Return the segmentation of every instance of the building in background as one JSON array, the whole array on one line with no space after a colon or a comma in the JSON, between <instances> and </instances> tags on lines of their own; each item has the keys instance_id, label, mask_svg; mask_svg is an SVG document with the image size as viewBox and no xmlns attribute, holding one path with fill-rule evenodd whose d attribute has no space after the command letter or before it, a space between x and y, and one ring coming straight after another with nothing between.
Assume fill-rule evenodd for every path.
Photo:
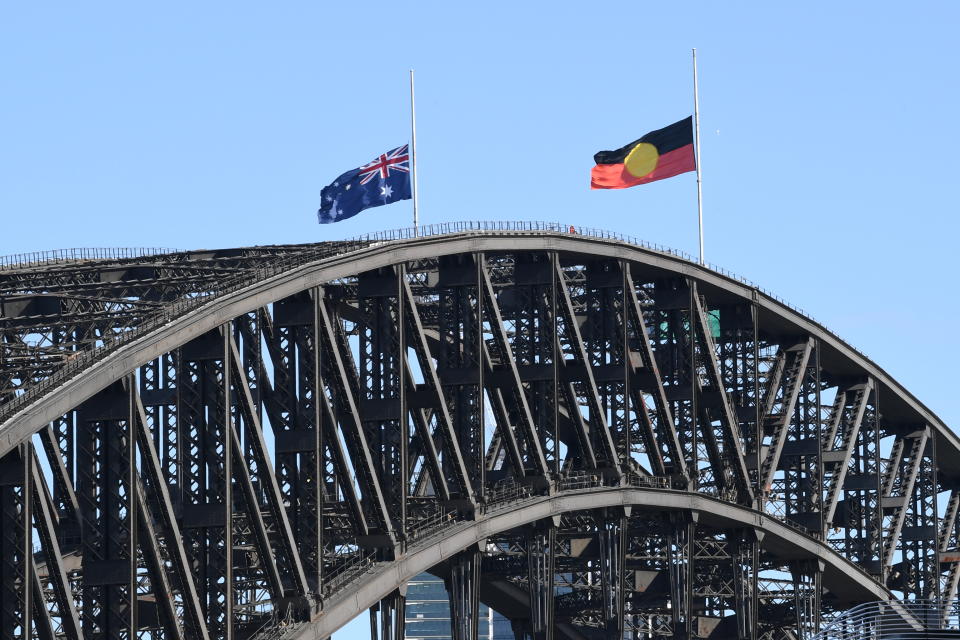
<instances>
[{"instance_id":1,"label":"building in background","mask_svg":"<svg viewBox=\"0 0 960 640\"><path fill-rule=\"evenodd\" d=\"M405 627L405 636L407 640L451 640L452 635L448 595L443 579L428 573L422 573L408 583L406 598ZM481 602L478 638L482 640L515 640L510 621Z\"/></svg>"}]
</instances>

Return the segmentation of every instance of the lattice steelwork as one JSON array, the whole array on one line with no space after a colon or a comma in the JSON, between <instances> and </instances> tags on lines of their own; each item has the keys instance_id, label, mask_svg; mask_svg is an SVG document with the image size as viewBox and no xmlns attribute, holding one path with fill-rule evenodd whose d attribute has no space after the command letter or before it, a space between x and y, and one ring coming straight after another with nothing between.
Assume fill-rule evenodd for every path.
<instances>
[{"instance_id":1,"label":"lattice steelwork","mask_svg":"<svg viewBox=\"0 0 960 640\"><path fill-rule=\"evenodd\" d=\"M516 638L803 638L857 603L888 598L938 601L937 625L953 620L960 573L960 451L957 437L878 368L824 329L752 287L677 257L605 237L522 229L336 243L45 262L0 267L0 635L7 638L71 639L322 638L368 607L376 637L395 640L403 634L405 580L426 569L446 579L457 640L476 638L481 600L511 618Z\"/></svg>"}]
</instances>

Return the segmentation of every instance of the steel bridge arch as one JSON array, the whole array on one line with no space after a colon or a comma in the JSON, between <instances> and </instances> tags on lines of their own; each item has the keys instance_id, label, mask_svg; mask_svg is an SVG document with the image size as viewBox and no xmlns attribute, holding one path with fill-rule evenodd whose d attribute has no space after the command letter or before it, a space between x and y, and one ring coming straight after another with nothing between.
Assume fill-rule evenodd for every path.
<instances>
[{"instance_id":1,"label":"steel bridge arch","mask_svg":"<svg viewBox=\"0 0 960 640\"><path fill-rule=\"evenodd\" d=\"M814 336L848 362L855 372L876 379L879 388L918 420L936 429L941 458L960 466L960 437L918 399L877 364L821 325L756 287L674 255L626 244L619 241L574 234L493 234L487 231L485 235L457 234L424 237L397 243L376 243L371 247L304 266L291 273L280 274L225 296L188 314L153 334L124 347L85 370L78 379L65 382L57 392L37 400L0 424L0 457L58 415L104 388L120 376L119 371L128 372L160 355L162 346L185 341L214 329L226 319L238 316L291 295L338 278L400 262L468 252L515 251L564 251L637 261L673 272L755 303L761 309L787 322L798 332Z\"/></svg>"},{"instance_id":2,"label":"steel bridge arch","mask_svg":"<svg viewBox=\"0 0 960 640\"><path fill-rule=\"evenodd\" d=\"M743 448L750 438L743 435L744 441L734 437L721 447L723 451L713 454L723 459L724 472L734 478L738 472L744 475L744 486L728 490L740 492L734 500L742 504L722 503L741 514L731 520L740 523L736 526L769 532L783 530L782 538L791 540L786 553L782 549L772 555L790 556L790 548L799 558L819 558L825 565L821 570L799 571L800 581L820 580L836 585L850 579L855 586L846 601L856 602L867 598L884 598L890 595L889 586L904 592L915 589L936 591L938 595L955 595L960 567L957 564L960 559L951 554L957 545L957 523L955 523L960 494L957 492L956 468L960 468L960 439L930 411L886 372L821 326L752 286L667 253L645 249L615 240L566 233L455 233L436 237L414 238L400 242L373 243L343 254L330 256L254 281L236 291L225 293L144 335L125 343L93 361L73 376L62 380L56 387L13 412L4 412L0 404L0 455L4 459L7 479L4 485L11 494L7 500L14 510L8 517L22 520L24 512L34 519L34 527L41 529L42 519L54 522L64 514L44 513L44 509L56 506L50 499L25 500L21 497L29 491L36 491L43 479L30 468L36 464L28 462L31 439L61 417L98 401L97 399L124 381L136 382L130 373L215 333L223 326L231 326L234 321L306 292L318 291L330 284L355 277L358 274L389 271L401 279L405 268L400 266L466 256L474 262L475 270L485 272L487 265L480 256L548 256L557 265L561 259L571 263L612 265L605 273L617 276L617 264L631 277L643 276L647 281L672 281L672 301L662 302L655 294L650 302L651 308L663 308L687 315L677 324L692 333L688 347L700 361L697 377L710 378L712 368L720 372L720 365L716 361L725 347L712 343L707 319L712 304L724 308L744 307L751 310L754 326L761 325L782 342L776 355L770 354L774 361L766 377L776 380L769 392L768 408L757 409L762 415L762 442L770 442L754 448L755 461L751 469L748 458L751 452ZM816 455L821 483L831 467L837 491L867 492L874 503L874 532L861 531L861 537L875 536L872 552L877 557L865 560L864 567L846 574L843 568L851 563L834 549L838 544L822 526L806 527L805 535L770 514L763 516L754 507L765 508L765 498L753 498L754 493L765 494L761 476L776 477L783 457L793 455L802 458L804 453L790 452L790 442L802 443L804 438L794 439L790 419L778 420L775 407L797 402L797 393L792 389L788 371L791 363L803 363L802 370L812 370L809 360L814 352L817 358L817 391L825 389L828 384L837 388L837 398L843 393L850 394L846 400L835 399L835 415L816 419L818 427L834 430L838 443L845 427L855 441L865 429L860 429L865 415L874 415L874 436L877 444L863 443L860 451L855 448L860 445L848 442L844 450L822 445ZM630 504L651 505L638 499L637 502L624 501L626 495L642 495L648 501L654 495L669 497L674 506L681 499L698 505L684 508L691 513L708 513L714 510L700 504L705 501L719 502L715 498L698 493L678 493L676 469L667 475L675 489L629 489L620 485L623 480L600 463L591 468L598 470L593 481L606 486L578 494L565 494L558 484L549 487L532 483L538 491L547 492L537 499L536 506L553 505L543 515L512 519L513 526L492 525L491 523L504 521L504 514L486 515L470 499L460 498L456 517L464 537L480 539L543 519L588 508ZM339 625L336 620L352 610L354 614L384 596L410 576L408 570L388 586L381 581L363 585L366 594L362 599L358 594L351 609L341 597L338 601L335 593L319 598L309 616L315 621L312 633L331 633ZM61 568L63 579L52 577L49 566L45 575L37 575L34 583L45 583L33 595L38 602L48 602L46 617L68 631L55 631L64 637L81 637L83 611L76 612L77 620L64 622L68 612L62 610L63 597L59 605L52 604L57 600L56 589L73 588L71 580ZM694 442L697 430L714 428L718 441L736 432L736 422L744 422L739 416L723 418L720 408L706 418L693 417ZM26 585L31 581L22 577L37 568L30 569L25 553L9 560L20 565L7 567L3 576L9 588L7 593L16 593L16 585ZM173 514L169 496L144 497L141 507L155 518L158 509L169 511L168 520L180 520L183 528L183 514ZM136 457L136 406L129 415L132 416L128 431L120 434L127 439L129 468L134 475L146 473L130 461ZM16 629L16 620L30 619L28 597L14 598L5 623L10 629ZM600 371L601 364L580 363L581 370L570 375L579 378L576 385L597 388L607 383L597 381L592 369ZM567 326L576 323L578 317L572 305L564 328L569 334L564 349L574 350L588 341ZM385 576L398 561L389 560L390 553L404 557L403 545L389 544L393 552L378 552L380 573ZM569 299L571 283L566 280L562 269L549 275L554 287L566 290ZM623 306L623 326L628 324L629 296L623 283L619 288ZM121 616L125 622L115 622L111 628L137 624L132 606ZM887 457L878 447L881 437L894 436L894 447ZM936 495L950 491L949 502L943 514L937 512ZM289 577L279 573L303 571L291 565L276 569L278 584L289 582ZM15 548L32 537L26 530L21 530L19 538L10 538L8 547ZM874 469L868 464L855 469L851 460L866 455L874 458ZM529 372L516 373L518 390L529 384ZM104 421L117 420L116 406L100 412ZM137 535L127 530L138 529L128 522L125 534L135 550ZM102 577L98 588L113 589L115 577ZM263 517L272 518L274 524L283 520L285 508ZM296 557L296 542L292 538L285 542L289 548L284 552ZM816 491L818 504L829 498L825 486ZM859 554L863 547L859 542L850 547L850 539L861 540L857 535L846 536L847 551L857 545ZM443 544L419 551L417 558L426 558ZM146 491L164 493L155 486L157 478L147 481ZM933 492L933 511L930 510L929 497L918 496L922 486L928 493ZM902 557L899 568L910 576L899 578L893 560ZM234 373L226 363L219 375L229 379ZM791 522L793 527L810 525L797 515ZM33 625L44 625L42 610L38 609ZM501 354L499 367L508 367L511 356ZM554 298L554 325L558 326L558 309L561 304ZM739 630L744 637L758 635L758 629ZM161 555L172 557L185 551L162 550ZM520 444L525 460L533 459L526 449L531 445ZM105 565L110 560L101 560L105 575L117 570ZM588 438L596 436L596 430L589 426L583 432ZM185 598L176 586L166 586L169 592ZM276 540L260 540L264 548L272 548ZM857 483L869 485L873 477L876 488L856 488ZM242 423L259 423L251 417L235 418ZM437 336L429 335L430 349L436 348ZM462 279L450 287L474 285ZM428 560L409 564L419 570L429 566L420 566ZM589 497L601 501L593 505L582 502ZM816 625L815 619L795 623L800 625ZM499 302L477 302L495 309ZM831 378L829 383L820 380L819 371ZM198 622L183 622L182 632ZM483 283L477 285L477 297L482 298ZM588 407L590 399L571 401ZM598 412L594 407L583 410L589 416ZM229 344L225 346L226 362L231 358ZM686 303L678 299L689 290L689 299ZM228 402L231 406L244 402L235 398ZM44 546L49 551L54 545L45 539ZM386 550L382 539L374 547ZM687 401L671 398L668 402L675 404ZM835 587L832 591L840 592L851 587ZM883 406L882 425L877 406ZM608 588L609 576L603 579L603 588ZM577 391L572 398L582 398L586 395ZM403 292L393 294L395 300L403 298ZM249 399L256 403L263 403L263 397ZM730 385L730 380L720 380L720 386ZM468 548L471 543L458 547L457 552ZM599 529L590 535L604 537ZM917 572L927 572L926 577L918 578ZM90 630L102 628L91 622ZM729 487L737 486L735 480L729 480ZM534 278L543 278L542 268ZM599 452L604 442L595 442ZM759 396L754 400L758 408L761 403ZM796 618L802 617L797 604ZM797 376L793 386L802 384ZM846 511L838 520L850 516ZM719 487L725 480L715 480ZM239 387L235 394L244 395ZM523 419L509 418L512 423ZM360 472L353 461L354 472ZM709 412L715 409L694 409ZM713 427L698 423L709 422ZM235 352L238 361L242 354ZM17 492L21 492L18 506ZM318 595L322 590L314 586ZM175 630L167 630L177 637ZM445 453L442 464L447 464ZM706 381L704 389L711 388Z\"/></svg>"},{"instance_id":3,"label":"steel bridge arch","mask_svg":"<svg viewBox=\"0 0 960 640\"><path fill-rule=\"evenodd\" d=\"M295 638L328 637L349 621L387 597L417 575L451 559L495 534L571 512L613 508L635 508L639 511L664 511L697 514L697 518L727 528L752 528L765 533L763 544L773 546L780 555L804 559L814 559L824 564L824 587L851 601L889 600L891 594L861 569L821 542L810 538L783 523L765 518L764 514L704 496L665 489L630 487L596 487L562 492L558 494L521 500L452 527L450 531L441 531L421 544L407 550L401 559L371 567L355 590L327 602L323 614L312 624L303 627Z\"/></svg>"}]
</instances>

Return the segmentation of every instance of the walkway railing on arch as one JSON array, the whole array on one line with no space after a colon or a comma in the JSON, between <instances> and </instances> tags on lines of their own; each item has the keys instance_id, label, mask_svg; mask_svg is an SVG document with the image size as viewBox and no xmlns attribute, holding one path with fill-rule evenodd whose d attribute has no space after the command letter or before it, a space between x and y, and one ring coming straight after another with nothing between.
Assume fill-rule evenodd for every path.
<instances>
[{"instance_id":1,"label":"walkway railing on arch","mask_svg":"<svg viewBox=\"0 0 960 640\"><path fill-rule=\"evenodd\" d=\"M213 300L262 280L317 261L362 250L378 244L424 237L472 233L565 233L620 242L696 264L696 260L689 254L628 235L595 228L554 222L501 220L497 221L457 221L375 232L340 241L324 241L289 253L278 255L275 259L222 281L202 292L166 304L141 322L137 327L102 338L95 348L83 351L68 359L51 375L31 385L6 402L0 404L0 424L29 404L62 384L118 348ZM52 260L62 262L96 259L114 259L118 257L146 257L148 249L75 249L13 256L0 259L9 262L7 269L14 269L32 261ZM705 263L707 268L759 291L770 298L804 316L838 338L837 334L798 307L760 287L753 282L711 263ZM156 255L170 253L169 249L156 249ZM853 350L866 358L859 350Z\"/></svg>"},{"instance_id":2,"label":"walkway railing on arch","mask_svg":"<svg viewBox=\"0 0 960 640\"><path fill-rule=\"evenodd\" d=\"M371 242L385 242L441 235L476 232L543 232L568 233L592 238L613 240L645 249L669 255L698 265L698 260L689 253L645 240L630 235L592 227L555 222L533 221L459 221L425 225L375 232L359 236L353 239ZM709 269L757 290L780 303L815 321L807 312L748 279L711 262L707 261L703 264Z\"/></svg>"},{"instance_id":3,"label":"walkway railing on arch","mask_svg":"<svg viewBox=\"0 0 960 640\"><path fill-rule=\"evenodd\" d=\"M937 600L898 600L868 602L848 610L830 622L810 640L935 640L960 638L960 602Z\"/></svg>"},{"instance_id":4,"label":"walkway railing on arch","mask_svg":"<svg viewBox=\"0 0 960 640\"><path fill-rule=\"evenodd\" d=\"M119 260L177 253L179 249L157 247L149 248L142 247L128 248L119 248L113 247L103 248L72 248L42 251L0 256L0 270L11 270L84 261L103 260Z\"/></svg>"}]
</instances>

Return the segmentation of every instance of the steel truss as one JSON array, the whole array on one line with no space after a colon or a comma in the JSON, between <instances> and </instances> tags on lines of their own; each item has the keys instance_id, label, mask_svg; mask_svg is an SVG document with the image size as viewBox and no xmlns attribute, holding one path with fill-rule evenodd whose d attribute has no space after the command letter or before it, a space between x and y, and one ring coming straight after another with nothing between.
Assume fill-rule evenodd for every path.
<instances>
[{"instance_id":1,"label":"steel truss","mask_svg":"<svg viewBox=\"0 0 960 640\"><path fill-rule=\"evenodd\" d=\"M10 638L220 638L291 637L332 610L369 572L443 540L448 531L517 504L624 487L704 495L791 527L801 539L824 542L897 598L951 601L960 581L960 476L943 470L940 451L950 440L874 377L839 357L834 337L787 321L757 297L734 295L703 276L636 253L600 254L572 243L560 249L491 244L481 248L394 256L377 264L310 281L277 297L263 294L239 313L220 315L210 330L169 335L156 354L65 408L0 458L0 634ZM817 632L826 617L857 602L829 579L825 562L769 543L764 526L745 526L692 510L654 510L627 505L564 512L498 532L436 564L451 593L454 638L477 638L480 600L510 614L517 638L796 638ZM358 246L304 245L31 266L0 271L0 401L9 404L86 352L104 352L150 319L241 275L256 286L265 264L277 275ZM370 610L373 634L383 640L403 637L404 584L397 583Z\"/></svg>"}]
</instances>

